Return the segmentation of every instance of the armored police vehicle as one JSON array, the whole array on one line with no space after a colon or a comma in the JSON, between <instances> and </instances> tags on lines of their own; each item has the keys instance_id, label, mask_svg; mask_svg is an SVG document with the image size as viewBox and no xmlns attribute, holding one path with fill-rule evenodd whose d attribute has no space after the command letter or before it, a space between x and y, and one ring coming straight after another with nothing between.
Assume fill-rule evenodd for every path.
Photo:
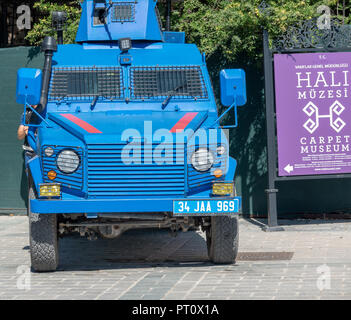
<instances>
[{"instance_id":1,"label":"armored police vehicle","mask_svg":"<svg viewBox=\"0 0 351 320\"><path fill-rule=\"evenodd\" d=\"M24 124L29 127L25 157L29 186L29 201L30 247L32 268L36 271L54 271L58 265L58 239L75 231L92 239L98 236L111 239L117 237L127 230L138 228L166 228L174 232L200 229L206 232L209 257L214 263L234 263L238 248L238 228L237 215L242 201L236 195L233 183L237 162L229 156L229 143L225 130L237 125L221 126L221 118L231 110L236 117L236 107L247 103L244 70L232 69L223 70L220 75L222 105L229 108L219 117L204 55L192 44L186 44L184 32L163 31L155 0L86 0L81 3L82 14L75 44L62 45L62 28L66 15L62 12L53 12L53 21L58 31L58 38L45 37L42 47L45 57L43 70L25 68L18 70L17 91L17 102L25 105Z\"/></svg>"}]
</instances>

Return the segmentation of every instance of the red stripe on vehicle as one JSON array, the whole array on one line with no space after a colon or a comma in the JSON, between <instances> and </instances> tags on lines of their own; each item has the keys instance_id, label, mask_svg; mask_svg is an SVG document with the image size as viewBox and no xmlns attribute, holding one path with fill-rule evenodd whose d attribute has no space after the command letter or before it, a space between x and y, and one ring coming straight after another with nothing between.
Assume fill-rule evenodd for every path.
<instances>
[{"instance_id":1,"label":"red stripe on vehicle","mask_svg":"<svg viewBox=\"0 0 351 320\"><path fill-rule=\"evenodd\" d=\"M199 113L197 112L192 112L185 114L174 126L170 131L170 132L175 133L178 131L183 131L188 125L196 116Z\"/></svg>"},{"instance_id":2,"label":"red stripe on vehicle","mask_svg":"<svg viewBox=\"0 0 351 320\"><path fill-rule=\"evenodd\" d=\"M88 132L89 133L103 133L88 123L81 119L71 114L61 114L61 116L71 121Z\"/></svg>"}]
</instances>

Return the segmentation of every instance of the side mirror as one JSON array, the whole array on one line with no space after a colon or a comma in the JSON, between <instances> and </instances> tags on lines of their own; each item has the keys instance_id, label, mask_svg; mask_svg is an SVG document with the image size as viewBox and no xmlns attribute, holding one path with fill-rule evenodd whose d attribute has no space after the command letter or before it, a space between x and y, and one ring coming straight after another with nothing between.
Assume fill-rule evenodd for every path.
<instances>
[{"instance_id":1,"label":"side mirror","mask_svg":"<svg viewBox=\"0 0 351 320\"><path fill-rule=\"evenodd\" d=\"M232 105L236 99L237 106L241 106L245 105L247 101L246 86L246 80L245 71L241 69L225 69L220 72L221 101L223 105L228 107Z\"/></svg>"},{"instance_id":2,"label":"side mirror","mask_svg":"<svg viewBox=\"0 0 351 320\"><path fill-rule=\"evenodd\" d=\"M31 105L38 105L40 101L41 93L42 77L42 73L40 69L22 68L18 70L17 77L16 100L17 103L23 104L27 103Z\"/></svg>"}]
</instances>

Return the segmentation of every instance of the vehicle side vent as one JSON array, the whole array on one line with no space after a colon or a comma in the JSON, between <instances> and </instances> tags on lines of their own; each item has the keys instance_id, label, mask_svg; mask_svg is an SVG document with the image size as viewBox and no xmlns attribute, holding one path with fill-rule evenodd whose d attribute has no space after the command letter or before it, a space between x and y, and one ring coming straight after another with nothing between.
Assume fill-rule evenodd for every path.
<instances>
[{"instance_id":1,"label":"vehicle side vent","mask_svg":"<svg viewBox=\"0 0 351 320\"><path fill-rule=\"evenodd\" d=\"M130 69L131 87L131 97L135 99L163 99L172 94L179 98L183 98L208 99L208 94L200 66L176 67L148 67L133 67Z\"/></svg>"},{"instance_id":2,"label":"vehicle side vent","mask_svg":"<svg viewBox=\"0 0 351 320\"><path fill-rule=\"evenodd\" d=\"M164 42L171 43L185 43L185 33L183 32L177 32L165 31L163 32Z\"/></svg>"},{"instance_id":3,"label":"vehicle side vent","mask_svg":"<svg viewBox=\"0 0 351 320\"><path fill-rule=\"evenodd\" d=\"M135 20L135 4L130 2L119 2L113 4L112 22L134 22Z\"/></svg>"},{"instance_id":4,"label":"vehicle side vent","mask_svg":"<svg viewBox=\"0 0 351 320\"><path fill-rule=\"evenodd\" d=\"M53 68L50 90L49 95L49 100L62 100L66 99L73 100L89 100L97 96L103 98L114 100L123 98L124 94L122 80L122 69L118 67L61 67L59 68Z\"/></svg>"}]
</instances>

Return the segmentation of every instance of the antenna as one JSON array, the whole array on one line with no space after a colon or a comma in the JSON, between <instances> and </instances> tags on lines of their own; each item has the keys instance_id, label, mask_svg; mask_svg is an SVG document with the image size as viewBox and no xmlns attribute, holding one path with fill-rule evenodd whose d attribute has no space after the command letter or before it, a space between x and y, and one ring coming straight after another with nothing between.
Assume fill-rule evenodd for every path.
<instances>
[{"instance_id":1,"label":"antenna","mask_svg":"<svg viewBox=\"0 0 351 320\"><path fill-rule=\"evenodd\" d=\"M112 0L109 0L109 6L106 8L105 13L105 17L107 17L111 8L112 8L113 4ZM106 7L106 2L105 5Z\"/></svg>"},{"instance_id":2,"label":"antenna","mask_svg":"<svg viewBox=\"0 0 351 320\"><path fill-rule=\"evenodd\" d=\"M171 0L166 0L167 4L166 13L166 31L170 31L171 21Z\"/></svg>"},{"instance_id":3,"label":"antenna","mask_svg":"<svg viewBox=\"0 0 351 320\"><path fill-rule=\"evenodd\" d=\"M55 30L56 30L57 34L57 43L59 44L63 44L63 30L67 20L67 13L63 11L53 11L52 14L52 25Z\"/></svg>"}]
</instances>

